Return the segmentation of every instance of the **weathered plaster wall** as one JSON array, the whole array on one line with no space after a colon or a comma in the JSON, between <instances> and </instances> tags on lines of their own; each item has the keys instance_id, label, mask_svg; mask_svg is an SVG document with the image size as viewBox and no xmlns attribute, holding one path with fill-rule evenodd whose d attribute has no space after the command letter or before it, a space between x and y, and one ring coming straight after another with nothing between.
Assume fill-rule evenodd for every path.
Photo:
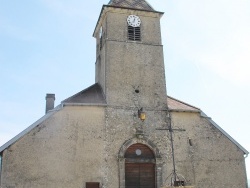
<instances>
[{"instance_id":1,"label":"weathered plaster wall","mask_svg":"<svg viewBox=\"0 0 250 188\"><path fill-rule=\"evenodd\" d=\"M134 143L138 142L147 144L148 138L154 143L164 157L158 161L159 165L166 173L167 169L163 164L166 164L166 155L170 152L166 145L167 133L156 130L156 127L164 126L166 119L166 112L147 110L147 119L143 122L137 118L137 108L127 108L107 107L105 110L104 107L71 107L67 106L33 130L5 151L3 157L3 165L2 188L28 188L33 187L42 188L46 187L50 188L59 187L66 188L84 187L85 182L100 182L103 188L118 188L120 184L120 176L125 174L121 174L118 153L125 141L132 139ZM142 135L146 140L140 138L136 134L137 130L142 131ZM159 180L158 188L161 184L161 180Z\"/></svg>"},{"instance_id":2,"label":"weathered plaster wall","mask_svg":"<svg viewBox=\"0 0 250 188\"><path fill-rule=\"evenodd\" d=\"M161 44L160 25L160 15L157 13L124 9L117 9L109 7L103 15L99 25L103 25L104 32L105 32L103 41L104 45L98 56L97 72L99 73L97 80L101 85L106 95L106 100L109 105L123 106L132 106L139 105L142 107L161 108L165 108L166 95L165 74L164 68L163 49ZM141 27L141 41L128 41L127 36L127 17L132 14L139 15L142 22ZM139 89L139 91L143 93L139 102L141 104L135 104L134 98L134 93L135 89Z\"/></svg>"},{"instance_id":3,"label":"weathered plaster wall","mask_svg":"<svg viewBox=\"0 0 250 188\"><path fill-rule=\"evenodd\" d=\"M100 182L103 188L123 188L120 183L124 178L124 170L122 164L123 158L117 155L125 142L131 139L133 143L144 143L151 142L158 148L161 158L157 158L157 174L162 173L161 179L157 180L159 188L172 171L172 164L171 151L168 131L156 130L167 126L168 119L166 118L167 112L145 109L147 116L146 120L143 122L137 118L137 108L120 107L71 107L67 106L62 110L36 128L3 152L3 159L2 188L15 188L46 187L50 188L59 187L66 188L84 187L85 182ZM196 188L220 188L224 187L245 188L246 178L243 154L241 150L211 125L207 119L201 117L199 113L177 112L171 112L173 128L181 128L187 130L184 132L174 132L174 139L176 166L177 172L185 177L189 185L195 185ZM140 131L141 137L136 134Z\"/></svg>"},{"instance_id":4,"label":"weathered plaster wall","mask_svg":"<svg viewBox=\"0 0 250 188\"><path fill-rule=\"evenodd\" d=\"M138 142L147 144L148 141L152 142L159 151L161 158L157 158L157 173L162 173L162 177L157 177L157 188L161 186L172 171L172 161L170 135L167 130L161 131L156 129L168 127L167 101L164 69L163 50L161 43L159 14L147 12L130 10L109 8L103 19L105 34L104 45L99 55L96 66L97 80L101 85L106 95L107 107L67 106L44 122L3 152L2 188L42 188L46 187L51 188L82 188L87 181L101 182L103 188L124 188L121 183L124 179L124 170L122 164L122 156L118 156L119 151L125 142L131 139L134 143ZM199 113L179 112L172 112L172 124L174 128L184 128L186 132L174 132L174 140L177 171L185 177L189 185L193 185L197 188L215 188L230 187L245 188L245 170L243 153L230 141L209 123L206 119L201 117ZM139 15L142 21L142 42L127 41L126 17L131 14ZM146 114L146 119L143 123L138 117L138 109L143 108ZM136 88L140 92L135 92Z\"/></svg>"},{"instance_id":5,"label":"weathered plaster wall","mask_svg":"<svg viewBox=\"0 0 250 188\"><path fill-rule=\"evenodd\" d=\"M109 52L106 58L106 62L108 62L106 68L106 85L107 103L111 105L128 106L140 105L142 107L161 108L165 106L164 103L166 99L165 78L162 49L162 46L140 45L138 48L138 44L130 43L119 43L112 41L108 41L106 48ZM142 94L140 98L139 104L135 104L134 93L136 88L138 88Z\"/></svg>"},{"instance_id":6,"label":"weathered plaster wall","mask_svg":"<svg viewBox=\"0 0 250 188\"><path fill-rule=\"evenodd\" d=\"M105 157L107 172L105 175L105 181L104 183L106 188L115 188L119 187L119 175L124 177L124 171L119 171L122 166L118 166L118 162L123 159L121 158L118 159L118 153L126 140L132 139L134 143L138 143L136 142L147 144L147 139L153 142L159 150L162 157L159 162L159 167L161 167L163 171L167 171L166 165L167 157L170 152L168 145L167 131L161 132L163 131L156 130L156 128L166 125L165 118L166 120L166 112L158 112L154 111L146 110L147 115L147 119L143 122L137 118L137 109L119 108L108 107L106 111L106 140L107 144L105 150L107 154ZM143 132L142 139L135 133L139 130ZM162 182L159 182L158 186L159 188ZM121 184L119 188L123 188ZM163 178L166 178L165 174Z\"/></svg>"},{"instance_id":7,"label":"weathered plaster wall","mask_svg":"<svg viewBox=\"0 0 250 188\"><path fill-rule=\"evenodd\" d=\"M141 29L142 33L141 38L141 43L158 45L162 45L161 40L160 19L160 14L158 13L148 12L136 10L122 9L113 8L109 7L105 16L107 16L107 25L106 25L108 30L107 34L107 38L110 40L119 41L128 41L127 36L127 17L130 15L136 15L140 17L141 21Z\"/></svg>"},{"instance_id":8,"label":"weathered plaster wall","mask_svg":"<svg viewBox=\"0 0 250 188\"><path fill-rule=\"evenodd\" d=\"M120 41L114 32L116 29L121 27L119 24L123 24L122 30L128 30L125 28L127 15L113 14L109 14L108 19L108 24L107 28L109 32L110 37L106 42L106 49L107 51L106 62L108 62L106 66L106 85L107 103L113 105L130 106L134 106L135 104L133 99L135 88L137 88L143 93L139 102L141 107L149 107L153 108L163 106L166 97L164 64L163 55L163 49L161 45L145 44L149 37L144 39L142 37L142 42L125 42L127 36L120 36ZM141 33L153 33L148 31L152 27L144 28L142 26ZM142 24L154 25L152 22L144 21L142 16ZM159 19L154 18L155 22L159 23ZM124 20L124 24L122 21L118 22L119 19ZM155 43L161 39L159 37ZM122 38L125 41L121 41Z\"/></svg>"},{"instance_id":9,"label":"weathered plaster wall","mask_svg":"<svg viewBox=\"0 0 250 188\"><path fill-rule=\"evenodd\" d=\"M102 30L102 36L99 34L96 36L96 48L97 46L96 52L97 50L96 57L96 62L95 82L100 84L103 90L104 94L106 94L106 73L106 44L105 46L107 36L107 32L106 21L103 21L101 25L98 28L98 32L100 33ZM100 29L101 28L103 29Z\"/></svg>"},{"instance_id":10,"label":"weathered plaster wall","mask_svg":"<svg viewBox=\"0 0 250 188\"><path fill-rule=\"evenodd\" d=\"M104 175L102 167L104 160L103 156L104 152L104 133L103 135L105 117L104 112L104 108L100 107L65 107L49 119L44 122L6 150L3 152L3 159L2 188L51 188L64 187L70 188L83 187L85 182L92 181L97 181L101 182Z\"/></svg>"},{"instance_id":11,"label":"weathered plaster wall","mask_svg":"<svg viewBox=\"0 0 250 188\"><path fill-rule=\"evenodd\" d=\"M173 124L175 128L181 128L187 130L184 132L174 132L174 140L177 171L181 174L185 175L186 179L194 184L198 188L220 188L225 187L246 188L246 179L245 166L244 153L205 118L201 117L199 113L177 112L172 113Z\"/></svg>"}]
</instances>

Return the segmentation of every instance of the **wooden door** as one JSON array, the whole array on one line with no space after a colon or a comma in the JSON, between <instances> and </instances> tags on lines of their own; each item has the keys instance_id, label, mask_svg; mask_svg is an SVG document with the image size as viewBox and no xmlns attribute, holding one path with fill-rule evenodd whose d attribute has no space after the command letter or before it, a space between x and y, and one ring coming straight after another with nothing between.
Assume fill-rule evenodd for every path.
<instances>
[{"instance_id":1,"label":"wooden door","mask_svg":"<svg viewBox=\"0 0 250 188\"><path fill-rule=\"evenodd\" d=\"M125 188L155 188L155 164L153 163L126 163L125 166Z\"/></svg>"}]
</instances>

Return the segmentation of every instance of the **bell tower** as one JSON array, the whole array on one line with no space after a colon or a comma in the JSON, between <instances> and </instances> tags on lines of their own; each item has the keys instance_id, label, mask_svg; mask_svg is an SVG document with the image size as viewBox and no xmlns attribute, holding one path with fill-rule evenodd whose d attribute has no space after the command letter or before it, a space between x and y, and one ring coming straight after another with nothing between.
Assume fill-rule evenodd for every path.
<instances>
[{"instance_id":1,"label":"bell tower","mask_svg":"<svg viewBox=\"0 0 250 188\"><path fill-rule=\"evenodd\" d=\"M166 91L164 65L163 52L163 48L161 40L160 19L163 14L164 13L156 11L144 0L111 0L108 5L103 6L93 35L96 39L97 46L96 51L96 82L100 84L103 90L108 105L125 106L133 106L137 103L140 103L140 106L155 108L161 108L166 106Z\"/></svg>"}]
</instances>

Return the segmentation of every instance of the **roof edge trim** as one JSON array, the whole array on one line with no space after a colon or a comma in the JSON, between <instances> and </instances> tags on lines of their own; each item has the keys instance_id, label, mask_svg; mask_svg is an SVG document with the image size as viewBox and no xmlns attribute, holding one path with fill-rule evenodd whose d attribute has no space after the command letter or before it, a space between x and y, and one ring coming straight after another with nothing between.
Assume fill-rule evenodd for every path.
<instances>
[{"instance_id":1,"label":"roof edge trim","mask_svg":"<svg viewBox=\"0 0 250 188\"><path fill-rule=\"evenodd\" d=\"M203 117L207 119L208 119L208 121L220 131L232 142L247 155L250 153L234 139L225 131L216 123L212 120L212 118L208 116L202 111L201 112L201 117Z\"/></svg>"},{"instance_id":2,"label":"roof edge trim","mask_svg":"<svg viewBox=\"0 0 250 188\"><path fill-rule=\"evenodd\" d=\"M125 9L136 10L140 11L151 12L158 13L162 15L165 13L163 12L153 10L149 10L134 8L128 7L124 7L112 5L103 5L106 7L111 7Z\"/></svg>"},{"instance_id":3,"label":"roof edge trim","mask_svg":"<svg viewBox=\"0 0 250 188\"><path fill-rule=\"evenodd\" d=\"M155 10L148 2L147 0L144 0L147 4L152 10ZM108 4L109 6L111 4L112 0L110 0Z\"/></svg>"},{"instance_id":4,"label":"roof edge trim","mask_svg":"<svg viewBox=\"0 0 250 188\"><path fill-rule=\"evenodd\" d=\"M186 112L195 113L199 113L202 111L198 110L185 110L171 109L169 107L169 111L172 112Z\"/></svg>"},{"instance_id":5,"label":"roof edge trim","mask_svg":"<svg viewBox=\"0 0 250 188\"><path fill-rule=\"evenodd\" d=\"M155 9L154 10L153 6L151 6L150 2L149 4L147 0L144 1L149 5L147 6L151 7L154 11Z\"/></svg>"},{"instance_id":6,"label":"roof edge trim","mask_svg":"<svg viewBox=\"0 0 250 188\"><path fill-rule=\"evenodd\" d=\"M17 135L0 147L0 153L1 153L7 148L13 144L24 136L32 130L37 126L39 125L53 115L57 112L61 110L63 106L62 105L58 105L57 107L51 110L46 114L31 125L27 128Z\"/></svg>"},{"instance_id":7,"label":"roof edge trim","mask_svg":"<svg viewBox=\"0 0 250 188\"><path fill-rule=\"evenodd\" d=\"M107 106L107 104L95 103L63 103L62 101L62 105L65 106Z\"/></svg>"}]
</instances>

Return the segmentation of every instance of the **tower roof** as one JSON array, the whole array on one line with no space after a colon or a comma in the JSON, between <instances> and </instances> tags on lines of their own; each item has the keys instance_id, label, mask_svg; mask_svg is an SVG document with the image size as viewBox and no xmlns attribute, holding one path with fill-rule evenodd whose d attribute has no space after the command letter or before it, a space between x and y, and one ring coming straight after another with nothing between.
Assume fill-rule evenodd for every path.
<instances>
[{"instance_id":1,"label":"tower roof","mask_svg":"<svg viewBox=\"0 0 250 188\"><path fill-rule=\"evenodd\" d=\"M108 5L120 7L130 8L137 9L145 10L150 11L155 11L151 5L145 0L110 0L110 1Z\"/></svg>"},{"instance_id":2,"label":"tower roof","mask_svg":"<svg viewBox=\"0 0 250 188\"><path fill-rule=\"evenodd\" d=\"M98 83L95 84L72 96L68 98L61 102L64 104L67 103L76 103L99 104L106 104L102 89Z\"/></svg>"}]
</instances>

